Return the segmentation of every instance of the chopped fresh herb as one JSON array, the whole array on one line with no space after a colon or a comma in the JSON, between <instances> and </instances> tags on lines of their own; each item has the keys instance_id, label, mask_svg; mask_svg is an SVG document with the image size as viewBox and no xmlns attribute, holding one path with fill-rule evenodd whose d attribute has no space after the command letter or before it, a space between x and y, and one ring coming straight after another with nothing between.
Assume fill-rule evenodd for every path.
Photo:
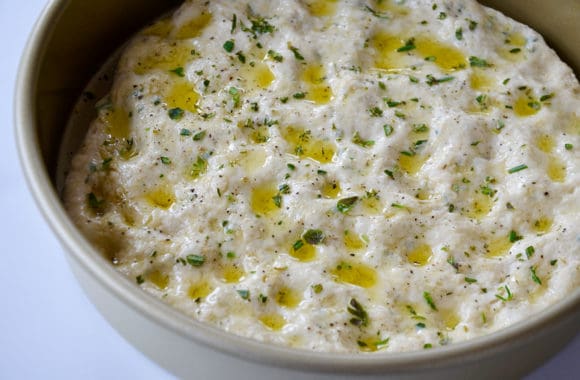
<instances>
[{"instance_id":1,"label":"chopped fresh herb","mask_svg":"<svg viewBox=\"0 0 580 380\"><path fill-rule=\"evenodd\" d=\"M528 168L529 167L525 164L522 164L518 165L509 169L508 172L510 174L512 174L523 170Z\"/></svg>"},{"instance_id":2,"label":"chopped fresh herb","mask_svg":"<svg viewBox=\"0 0 580 380\"><path fill-rule=\"evenodd\" d=\"M369 112L372 117L381 117L383 114L383 112L379 107L375 106L368 109Z\"/></svg>"},{"instance_id":3,"label":"chopped fresh herb","mask_svg":"<svg viewBox=\"0 0 580 380\"><path fill-rule=\"evenodd\" d=\"M293 52L294 56L297 60L301 60L301 61L305 60L304 56L300 53L299 49L293 46L292 44L288 43L288 48Z\"/></svg>"},{"instance_id":4,"label":"chopped fresh herb","mask_svg":"<svg viewBox=\"0 0 580 380\"><path fill-rule=\"evenodd\" d=\"M440 20L443 20L447 18L447 14L444 12L440 12L438 16L439 21Z\"/></svg>"},{"instance_id":5,"label":"chopped fresh herb","mask_svg":"<svg viewBox=\"0 0 580 380\"><path fill-rule=\"evenodd\" d=\"M191 135L191 131L188 129L181 129L180 134L182 136L189 136Z\"/></svg>"},{"instance_id":6,"label":"chopped fresh herb","mask_svg":"<svg viewBox=\"0 0 580 380\"><path fill-rule=\"evenodd\" d=\"M552 260L551 259L550 264L551 266L555 266L556 265L558 260L556 259Z\"/></svg>"},{"instance_id":7,"label":"chopped fresh herb","mask_svg":"<svg viewBox=\"0 0 580 380\"><path fill-rule=\"evenodd\" d=\"M437 59L437 57L435 56L427 56L425 59L425 61L431 62L435 62Z\"/></svg>"},{"instance_id":8,"label":"chopped fresh herb","mask_svg":"<svg viewBox=\"0 0 580 380\"><path fill-rule=\"evenodd\" d=\"M425 328L426 326L426 324L422 322L418 322L417 324L416 322L416 327L419 328Z\"/></svg>"},{"instance_id":9,"label":"chopped fresh herb","mask_svg":"<svg viewBox=\"0 0 580 380\"><path fill-rule=\"evenodd\" d=\"M239 61L243 64L247 63L246 62L246 57L242 51L238 51L237 53L236 51L236 56L237 56Z\"/></svg>"},{"instance_id":10,"label":"chopped fresh herb","mask_svg":"<svg viewBox=\"0 0 580 380\"><path fill-rule=\"evenodd\" d=\"M139 285L143 284L145 281L145 279L143 275L140 275L136 276L136 283Z\"/></svg>"},{"instance_id":11,"label":"chopped fresh herb","mask_svg":"<svg viewBox=\"0 0 580 380\"><path fill-rule=\"evenodd\" d=\"M518 235L516 231L515 230L511 230L509 234L509 240L512 244L513 243L522 239L523 237Z\"/></svg>"},{"instance_id":12,"label":"chopped fresh herb","mask_svg":"<svg viewBox=\"0 0 580 380\"><path fill-rule=\"evenodd\" d=\"M476 21L472 20L468 20L469 22L469 30L472 31L476 29L478 25L478 23Z\"/></svg>"},{"instance_id":13,"label":"chopped fresh herb","mask_svg":"<svg viewBox=\"0 0 580 380\"><path fill-rule=\"evenodd\" d=\"M546 94L541 96L540 99L541 103L542 102L549 100L554 97L555 94L553 93L549 93L551 94Z\"/></svg>"},{"instance_id":14,"label":"chopped fresh herb","mask_svg":"<svg viewBox=\"0 0 580 380\"><path fill-rule=\"evenodd\" d=\"M193 138L194 141L199 141L203 140L206 135L206 131L202 130L194 135Z\"/></svg>"},{"instance_id":15,"label":"chopped fresh herb","mask_svg":"<svg viewBox=\"0 0 580 380\"><path fill-rule=\"evenodd\" d=\"M185 76L184 69L183 67L178 67L169 71L175 74L180 77L184 77Z\"/></svg>"},{"instance_id":16,"label":"chopped fresh herb","mask_svg":"<svg viewBox=\"0 0 580 380\"><path fill-rule=\"evenodd\" d=\"M414 124L413 127L413 132L418 133L422 133L430 131L427 125L422 123L423 124Z\"/></svg>"},{"instance_id":17,"label":"chopped fresh herb","mask_svg":"<svg viewBox=\"0 0 580 380\"><path fill-rule=\"evenodd\" d=\"M440 78L436 78L432 75L428 74L430 75L427 75L427 79L426 83L430 86L436 85L442 83L450 81L451 81L455 78L452 76L448 76Z\"/></svg>"},{"instance_id":18,"label":"chopped fresh herb","mask_svg":"<svg viewBox=\"0 0 580 380\"><path fill-rule=\"evenodd\" d=\"M393 132L394 130L392 126L393 125L386 124L384 126L383 124L383 129L386 137L390 136Z\"/></svg>"},{"instance_id":19,"label":"chopped fresh herb","mask_svg":"<svg viewBox=\"0 0 580 380\"><path fill-rule=\"evenodd\" d=\"M527 103L527 106L537 111L541 109L541 103L537 101L531 101Z\"/></svg>"},{"instance_id":20,"label":"chopped fresh herb","mask_svg":"<svg viewBox=\"0 0 580 380\"><path fill-rule=\"evenodd\" d=\"M268 50L267 55L268 53L268 57L277 62L283 62L284 57L280 54L277 52L273 50Z\"/></svg>"},{"instance_id":21,"label":"chopped fresh herb","mask_svg":"<svg viewBox=\"0 0 580 380\"><path fill-rule=\"evenodd\" d=\"M521 49L519 48L514 48L508 51L512 54L516 54L521 52Z\"/></svg>"},{"instance_id":22,"label":"chopped fresh herb","mask_svg":"<svg viewBox=\"0 0 580 380\"><path fill-rule=\"evenodd\" d=\"M327 173L327 171L320 169L318 169L317 172L317 174L322 175L326 175Z\"/></svg>"},{"instance_id":23,"label":"chopped fresh herb","mask_svg":"<svg viewBox=\"0 0 580 380\"><path fill-rule=\"evenodd\" d=\"M250 295L250 294L249 290L237 290L237 292L242 299L247 300L249 299Z\"/></svg>"},{"instance_id":24,"label":"chopped fresh herb","mask_svg":"<svg viewBox=\"0 0 580 380\"><path fill-rule=\"evenodd\" d=\"M405 45L398 48L397 51L398 52L405 52L416 49L416 47L414 43L414 38L411 38L405 42Z\"/></svg>"},{"instance_id":25,"label":"chopped fresh herb","mask_svg":"<svg viewBox=\"0 0 580 380\"><path fill-rule=\"evenodd\" d=\"M168 114L171 120L179 120L183 117L184 113L184 110L180 108L176 107L178 108L173 108L168 110Z\"/></svg>"},{"instance_id":26,"label":"chopped fresh herb","mask_svg":"<svg viewBox=\"0 0 580 380\"><path fill-rule=\"evenodd\" d=\"M469 62L472 67L490 67L491 65L484 59L479 58L475 56L470 56L469 58Z\"/></svg>"},{"instance_id":27,"label":"chopped fresh herb","mask_svg":"<svg viewBox=\"0 0 580 380\"><path fill-rule=\"evenodd\" d=\"M437 311L437 308L429 292L424 291L423 293L423 297L426 302L430 307L433 310Z\"/></svg>"},{"instance_id":28,"label":"chopped fresh herb","mask_svg":"<svg viewBox=\"0 0 580 380\"><path fill-rule=\"evenodd\" d=\"M405 103L404 102L396 101L395 101L389 98L384 98L384 100L387 104L389 108L397 107L398 106Z\"/></svg>"},{"instance_id":29,"label":"chopped fresh herb","mask_svg":"<svg viewBox=\"0 0 580 380\"><path fill-rule=\"evenodd\" d=\"M171 159L165 156L162 156L161 155L160 160L163 164L168 165L172 163Z\"/></svg>"},{"instance_id":30,"label":"chopped fresh herb","mask_svg":"<svg viewBox=\"0 0 580 380\"><path fill-rule=\"evenodd\" d=\"M537 276L536 272L536 268L537 267L534 266L530 267L531 276L533 281L540 285L542 285L542 283L541 279Z\"/></svg>"},{"instance_id":31,"label":"chopped fresh herb","mask_svg":"<svg viewBox=\"0 0 580 380\"><path fill-rule=\"evenodd\" d=\"M325 238L325 235L323 231L318 229L309 229L304 233L303 238L308 244L315 245L319 244L323 242Z\"/></svg>"},{"instance_id":32,"label":"chopped fresh herb","mask_svg":"<svg viewBox=\"0 0 580 380\"><path fill-rule=\"evenodd\" d=\"M410 82L415 83L419 83L419 79L418 78L413 76L409 76L409 78Z\"/></svg>"},{"instance_id":33,"label":"chopped fresh herb","mask_svg":"<svg viewBox=\"0 0 580 380\"><path fill-rule=\"evenodd\" d=\"M477 279L468 277L465 277L464 279L466 282L471 284L472 283L473 283L477 282Z\"/></svg>"},{"instance_id":34,"label":"chopped fresh herb","mask_svg":"<svg viewBox=\"0 0 580 380\"><path fill-rule=\"evenodd\" d=\"M406 115L402 112L398 110L395 111L395 116L399 118L404 119L406 118Z\"/></svg>"},{"instance_id":35,"label":"chopped fresh herb","mask_svg":"<svg viewBox=\"0 0 580 380\"><path fill-rule=\"evenodd\" d=\"M99 200L93 192L92 192L87 195L87 200L89 208L98 213L102 213L105 202L103 199Z\"/></svg>"},{"instance_id":36,"label":"chopped fresh herb","mask_svg":"<svg viewBox=\"0 0 580 380\"><path fill-rule=\"evenodd\" d=\"M289 194L290 192L290 186L287 184L283 184L279 186L279 192L282 194Z\"/></svg>"},{"instance_id":37,"label":"chopped fresh herb","mask_svg":"<svg viewBox=\"0 0 580 380\"><path fill-rule=\"evenodd\" d=\"M363 307L356 299L352 298L349 303L349 306L347 306L347 311L354 316L350 319L350 323L356 326L360 327L364 327L368 325L369 318L367 313Z\"/></svg>"},{"instance_id":38,"label":"chopped fresh herb","mask_svg":"<svg viewBox=\"0 0 580 380\"><path fill-rule=\"evenodd\" d=\"M508 301L513 299L513 295L507 285L504 286L499 289L505 289L506 295L504 296L500 294L497 294L494 296L504 302Z\"/></svg>"},{"instance_id":39,"label":"chopped fresh herb","mask_svg":"<svg viewBox=\"0 0 580 380\"><path fill-rule=\"evenodd\" d=\"M259 301L262 303L266 303L268 299L268 297L260 293L258 297Z\"/></svg>"},{"instance_id":40,"label":"chopped fresh herb","mask_svg":"<svg viewBox=\"0 0 580 380\"><path fill-rule=\"evenodd\" d=\"M271 198L276 206L276 207L281 208L282 200L282 196L280 194L277 194Z\"/></svg>"},{"instance_id":41,"label":"chopped fresh herb","mask_svg":"<svg viewBox=\"0 0 580 380\"><path fill-rule=\"evenodd\" d=\"M364 148L371 147L375 144L375 141L371 140L363 140L360 136L358 132L359 131L356 131L352 139L352 142L355 144L360 146Z\"/></svg>"},{"instance_id":42,"label":"chopped fresh herb","mask_svg":"<svg viewBox=\"0 0 580 380\"><path fill-rule=\"evenodd\" d=\"M321 284L314 284L316 285L312 285L312 290L313 288L314 293L318 294L322 292L323 290L323 285Z\"/></svg>"},{"instance_id":43,"label":"chopped fresh herb","mask_svg":"<svg viewBox=\"0 0 580 380\"><path fill-rule=\"evenodd\" d=\"M535 248L532 246L528 246L525 250L526 256L528 259L532 257L533 256L535 252Z\"/></svg>"},{"instance_id":44,"label":"chopped fresh herb","mask_svg":"<svg viewBox=\"0 0 580 380\"><path fill-rule=\"evenodd\" d=\"M190 171L190 175L193 179L197 178L206 171L207 167L207 162L203 157L199 156L198 155L196 162L192 164Z\"/></svg>"},{"instance_id":45,"label":"chopped fresh herb","mask_svg":"<svg viewBox=\"0 0 580 380\"><path fill-rule=\"evenodd\" d=\"M384 82L380 81L378 83L378 87L382 90L386 90L386 84L385 86Z\"/></svg>"},{"instance_id":46,"label":"chopped fresh herb","mask_svg":"<svg viewBox=\"0 0 580 380\"><path fill-rule=\"evenodd\" d=\"M297 168L296 167L294 164L288 163L287 165L288 169L289 169L293 171Z\"/></svg>"},{"instance_id":47,"label":"chopped fresh herb","mask_svg":"<svg viewBox=\"0 0 580 380\"><path fill-rule=\"evenodd\" d=\"M205 262L205 257L201 255L191 254L186 256L186 260L189 264L193 266L198 267L202 266Z\"/></svg>"},{"instance_id":48,"label":"chopped fresh herb","mask_svg":"<svg viewBox=\"0 0 580 380\"><path fill-rule=\"evenodd\" d=\"M304 92L301 92L293 94L293 98L298 99L304 99L306 95Z\"/></svg>"},{"instance_id":49,"label":"chopped fresh herb","mask_svg":"<svg viewBox=\"0 0 580 380\"><path fill-rule=\"evenodd\" d=\"M389 170L385 169L387 170L384 170L384 173L392 179L394 180L395 179L394 176L393 171Z\"/></svg>"},{"instance_id":50,"label":"chopped fresh herb","mask_svg":"<svg viewBox=\"0 0 580 380\"><path fill-rule=\"evenodd\" d=\"M453 256L449 256L447 260L447 264L448 262L455 270L459 270L459 264L458 264Z\"/></svg>"},{"instance_id":51,"label":"chopped fresh herb","mask_svg":"<svg viewBox=\"0 0 580 380\"><path fill-rule=\"evenodd\" d=\"M567 142L564 146L566 150L572 150L573 148L573 144L568 143Z\"/></svg>"},{"instance_id":52,"label":"chopped fresh herb","mask_svg":"<svg viewBox=\"0 0 580 380\"><path fill-rule=\"evenodd\" d=\"M425 349L429 349L433 347L431 343L425 343L423 347Z\"/></svg>"},{"instance_id":53,"label":"chopped fresh herb","mask_svg":"<svg viewBox=\"0 0 580 380\"><path fill-rule=\"evenodd\" d=\"M374 16L378 18L384 19L388 19L390 18L388 14L379 12L373 9L368 6L365 6L366 10L368 11Z\"/></svg>"},{"instance_id":54,"label":"chopped fresh herb","mask_svg":"<svg viewBox=\"0 0 580 380\"><path fill-rule=\"evenodd\" d=\"M352 209L359 198L358 196L354 196L350 197L341 199L337 202L337 207L338 211L342 213L346 213Z\"/></svg>"},{"instance_id":55,"label":"chopped fresh herb","mask_svg":"<svg viewBox=\"0 0 580 380\"><path fill-rule=\"evenodd\" d=\"M227 40L223 45L223 47L226 52L230 53L234 50L235 46L235 41L233 40Z\"/></svg>"},{"instance_id":56,"label":"chopped fresh herb","mask_svg":"<svg viewBox=\"0 0 580 380\"><path fill-rule=\"evenodd\" d=\"M455 209L455 205L453 204L449 204L448 207L448 212L452 213L452 211L453 213Z\"/></svg>"},{"instance_id":57,"label":"chopped fresh herb","mask_svg":"<svg viewBox=\"0 0 580 380\"><path fill-rule=\"evenodd\" d=\"M237 26L237 16L235 13L232 18L231 28L230 33L232 34L234 33Z\"/></svg>"},{"instance_id":58,"label":"chopped fresh herb","mask_svg":"<svg viewBox=\"0 0 580 380\"><path fill-rule=\"evenodd\" d=\"M226 257L229 259L232 259L236 257L236 256L235 252L230 251L226 253Z\"/></svg>"},{"instance_id":59,"label":"chopped fresh herb","mask_svg":"<svg viewBox=\"0 0 580 380\"><path fill-rule=\"evenodd\" d=\"M463 38L463 29L461 28L457 28L455 32L455 36L457 40L462 40Z\"/></svg>"},{"instance_id":60,"label":"chopped fresh herb","mask_svg":"<svg viewBox=\"0 0 580 380\"><path fill-rule=\"evenodd\" d=\"M294 251L298 251L300 249L304 246L304 241L300 239L295 242L292 247Z\"/></svg>"},{"instance_id":61,"label":"chopped fresh herb","mask_svg":"<svg viewBox=\"0 0 580 380\"><path fill-rule=\"evenodd\" d=\"M239 90L238 89L234 87L230 87L229 91L228 92L231 96L234 103L234 108L235 108L239 107L241 99L241 95Z\"/></svg>"}]
</instances>

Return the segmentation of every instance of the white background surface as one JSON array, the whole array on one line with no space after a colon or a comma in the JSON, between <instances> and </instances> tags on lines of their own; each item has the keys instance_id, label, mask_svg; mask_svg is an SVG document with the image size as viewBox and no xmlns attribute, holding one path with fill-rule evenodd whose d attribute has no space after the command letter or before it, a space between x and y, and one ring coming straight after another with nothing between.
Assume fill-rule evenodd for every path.
<instances>
[{"instance_id":1,"label":"white background surface","mask_svg":"<svg viewBox=\"0 0 580 380\"><path fill-rule=\"evenodd\" d=\"M47 0L0 0L0 131L0 243L0 379L172 379L170 375L146 358L118 335L98 313L79 288L69 269L60 246L37 209L23 179L19 165L13 134L13 90L20 56L33 25ZM580 335L563 351L529 376L528 380L549 379L571 379L580 377Z\"/></svg>"}]
</instances>

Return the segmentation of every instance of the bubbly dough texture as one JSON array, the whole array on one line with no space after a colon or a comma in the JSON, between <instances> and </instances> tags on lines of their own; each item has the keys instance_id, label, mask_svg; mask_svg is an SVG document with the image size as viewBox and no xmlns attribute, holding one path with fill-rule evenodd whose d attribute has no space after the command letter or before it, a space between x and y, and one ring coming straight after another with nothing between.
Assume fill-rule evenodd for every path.
<instances>
[{"instance_id":1,"label":"bubbly dough texture","mask_svg":"<svg viewBox=\"0 0 580 380\"><path fill-rule=\"evenodd\" d=\"M471 0L425 1L320 0L240 1L188 1L170 16L148 27L131 41L122 54L110 95L98 103L99 114L73 161L64 192L66 206L78 226L122 273L146 290L195 319L252 339L316 351L342 352L419 350L461 341L499 330L531 316L574 291L579 286L580 130L580 87L573 73L533 30Z\"/></svg>"}]
</instances>

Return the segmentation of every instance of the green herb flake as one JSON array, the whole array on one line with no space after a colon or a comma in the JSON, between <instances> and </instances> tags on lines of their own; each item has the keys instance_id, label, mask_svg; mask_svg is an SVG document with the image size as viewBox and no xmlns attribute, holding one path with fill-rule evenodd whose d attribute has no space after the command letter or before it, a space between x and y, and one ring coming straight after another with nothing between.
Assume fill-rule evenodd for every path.
<instances>
[{"instance_id":1,"label":"green herb flake","mask_svg":"<svg viewBox=\"0 0 580 380\"><path fill-rule=\"evenodd\" d=\"M143 275L140 275L136 276L136 283L139 285L143 284L145 281L145 279Z\"/></svg>"},{"instance_id":2,"label":"green herb flake","mask_svg":"<svg viewBox=\"0 0 580 380\"><path fill-rule=\"evenodd\" d=\"M469 30L472 31L473 31L477 28L478 24L476 21L472 20L468 20L469 24Z\"/></svg>"},{"instance_id":3,"label":"green herb flake","mask_svg":"<svg viewBox=\"0 0 580 380\"><path fill-rule=\"evenodd\" d=\"M268 50L267 54L269 58L277 62L283 62L284 58L281 54L273 50Z\"/></svg>"},{"instance_id":4,"label":"green herb flake","mask_svg":"<svg viewBox=\"0 0 580 380\"><path fill-rule=\"evenodd\" d=\"M532 257L533 256L535 252L535 248L532 246L528 246L525 250L526 256L528 259Z\"/></svg>"},{"instance_id":5,"label":"green herb flake","mask_svg":"<svg viewBox=\"0 0 580 380\"><path fill-rule=\"evenodd\" d=\"M394 176L394 175L393 171L389 170L385 169L387 170L384 170L384 172L387 176L393 180L395 179Z\"/></svg>"},{"instance_id":6,"label":"green herb flake","mask_svg":"<svg viewBox=\"0 0 580 380\"><path fill-rule=\"evenodd\" d=\"M365 9L368 11L375 17L383 19L388 19L390 18L388 14L379 12L373 9L368 6L365 6Z\"/></svg>"},{"instance_id":7,"label":"green herb flake","mask_svg":"<svg viewBox=\"0 0 580 380\"><path fill-rule=\"evenodd\" d=\"M172 163L171 159L165 156L161 156L160 159L160 160L164 165L168 165Z\"/></svg>"},{"instance_id":8,"label":"green herb flake","mask_svg":"<svg viewBox=\"0 0 580 380\"><path fill-rule=\"evenodd\" d=\"M376 106L369 108L368 111L370 113L371 117L381 117L383 114L383 110Z\"/></svg>"},{"instance_id":9,"label":"green herb flake","mask_svg":"<svg viewBox=\"0 0 580 380\"><path fill-rule=\"evenodd\" d=\"M199 267L202 266L205 262L205 257L201 255L193 254L191 254L186 256L186 261L191 265L195 267Z\"/></svg>"},{"instance_id":10,"label":"green herb flake","mask_svg":"<svg viewBox=\"0 0 580 380\"><path fill-rule=\"evenodd\" d=\"M359 198L358 196L354 196L350 197L341 199L337 202L337 210L342 213L345 214L349 212L352 209Z\"/></svg>"},{"instance_id":11,"label":"green herb flake","mask_svg":"<svg viewBox=\"0 0 580 380\"><path fill-rule=\"evenodd\" d=\"M234 50L235 46L235 41L233 40L227 40L223 45L223 47L226 52L230 53Z\"/></svg>"},{"instance_id":12,"label":"green herb flake","mask_svg":"<svg viewBox=\"0 0 580 380\"><path fill-rule=\"evenodd\" d=\"M484 59L479 58L475 56L470 56L469 58L469 62L472 67L482 67L484 68L491 67L491 64L490 64Z\"/></svg>"},{"instance_id":13,"label":"green herb flake","mask_svg":"<svg viewBox=\"0 0 580 380\"><path fill-rule=\"evenodd\" d=\"M557 264L558 260L556 259L552 260L551 259L550 264L551 266L555 266Z\"/></svg>"},{"instance_id":14,"label":"green herb flake","mask_svg":"<svg viewBox=\"0 0 580 380\"><path fill-rule=\"evenodd\" d=\"M519 165L518 165L509 169L508 172L510 174L512 174L526 169L529 167L525 164L521 164Z\"/></svg>"},{"instance_id":15,"label":"green herb flake","mask_svg":"<svg viewBox=\"0 0 580 380\"><path fill-rule=\"evenodd\" d=\"M288 48L293 52L295 59L302 61L306 60L305 59L304 56L300 53L299 49L295 47L290 43L287 44Z\"/></svg>"},{"instance_id":16,"label":"green herb flake","mask_svg":"<svg viewBox=\"0 0 580 380\"><path fill-rule=\"evenodd\" d=\"M325 235L323 231L318 229L309 229L303 234L303 238L308 244L315 245L321 244L324 240L325 239Z\"/></svg>"},{"instance_id":17,"label":"green herb flake","mask_svg":"<svg viewBox=\"0 0 580 380\"><path fill-rule=\"evenodd\" d=\"M464 278L465 282L466 282L471 284L477 282L477 279L468 277L466 277Z\"/></svg>"},{"instance_id":18,"label":"green herb flake","mask_svg":"<svg viewBox=\"0 0 580 380\"><path fill-rule=\"evenodd\" d=\"M511 230L509 234L509 240L512 244L513 243L522 239L523 237L518 235L516 231L515 230Z\"/></svg>"},{"instance_id":19,"label":"green herb flake","mask_svg":"<svg viewBox=\"0 0 580 380\"><path fill-rule=\"evenodd\" d=\"M367 313L364 308L356 299L352 298L349 303L349 306L347 306L347 311L354 316L350 319L350 323L354 325L359 327L363 327L367 326L369 322L369 318Z\"/></svg>"},{"instance_id":20,"label":"green herb flake","mask_svg":"<svg viewBox=\"0 0 580 380\"><path fill-rule=\"evenodd\" d=\"M508 51L512 54L516 54L521 52L521 49L519 48L514 48Z\"/></svg>"},{"instance_id":21,"label":"green herb flake","mask_svg":"<svg viewBox=\"0 0 580 380\"><path fill-rule=\"evenodd\" d=\"M175 121L181 120L184 114L184 110L178 107L177 108L173 108L168 110L168 114L171 120L177 120Z\"/></svg>"},{"instance_id":22,"label":"green herb flake","mask_svg":"<svg viewBox=\"0 0 580 380\"><path fill-rule=\"evenodd\" d=\"M438 16L439 21L440 20L443 20L447 18L447 14L444 12L440 12Z\"/></svg>"},{"instance_id":23,"label":"green herb flake","mask_svg":"<svg viewBox=\"0 0 580 380\"><path fill-rule=\"evenodd\" d=\"M198 156L195 163L192 164L189 174L193 179L197 178L207 170L207 162L203 157L199 156Z\"/></svg>"},{"instance_id":24,"label":"green herb flake","mask_svg":"<svg viewBox=\"0 0 580 380\"><path fill-rule=\"evenodd\" d=\"M300 239L295 242L292 247L294 251L297 251L301 249L304 245L304 241Z\"/></svg>"},{"instance_id":25,"label":"green herb flake","mask_svg":"<svg viewBox=\"0 0 580 380\"><path fill-rule=\"evenodd\" d=\"M189 136L191 135L191 131L188 129L184 129L186 128L182 129L181 128L180 135L183 136Z\"/></svg>"},{"instance_id":26,"label":"green herb flake","mask_svg":"<svg viewBox=\"0 0 580 380\"><path fill-rule=\"evenodd\" d=\"M371 140L366 140L362 139L357 131L353 136L352 141L355 144L360 146L364 148L372 147L375 143L375 141Z\"/></svg>"},{"instance_id":27,"label":"green herb flake","mask_svg":"<svg viewBox=\"0 0 580 380\"><path fill-rule=\"evenodd\" d=\"M183 67L178 67L176 68L169 71L174 74L180 77L184 77L185 76L184 69Z\"/></svg>"},{"instance_id":28,"label":"green herb flake","mask_svg":"<svg viewBox=\"0 0 580 380\"><path fill-rule=\"evenodd\" d=\"M427 77L426 83L430 86L436 85L441 83L448 82L454 80L454 77L452 76L448 76L440 78L436 78L432 75L428 74L430 75L425 76Z\"/></svg>"},{"instance_id":29,"label":"green herb flake","mask_svg":"<svg viewBox=\"0 0 580 380\"><path fill-rule=\"evenodd\" d=\"M573 145L574 144L566 143L564 146L566 150L570 151L571 150L574 148Z\"/></svg>"},{"instance_id":30,"label":"green herb flake","mask_svg":"<svg viewBox=\"0 0 580 380\"><path fill-rule=\"evenodd\" d=\"M235 108L239 107L241 100L241 94L239 90L235 87L230 87L230 88L228 91L228 92L231 96L234 103L234 108Z\"/></svg>"},{"instance_id":31,"label":"green herb flake","mask_svg":"<svg viewBox=\"0 0 580 380\"><path fill-rule=\"evenodd\" d=\"M90 192L87 196L87 201L89 208L98 213L102 213L105 202L103 199L99 200L93 192Z\"/></svg>"},{"instance_id":32,"label":"green herb flake","mask_svg":"<svg viewBox=\"0 0 580 380\"><path fill-rule=\"evenodd\" d=\"M281 208L282 202L282 196L280 194L276 194L276 195L272 197L272 199L276 207Z\"/></svg>"},{"instance_id":33,"label":"green herb flake","mask_svg":"<svg viewBox=\"0 0 580 380\"><path fill-rule=\"evenodd\" d=\"M248 290L244 290L238 289L240 290L236 290L236 291L241 298L245 300L249 300L250 296L250 291Z\"/></svg>"},{"instance_id":34,"label":"green herb flake","mask_svg":"<svg viewBox=\"0 0 580 380\"><path fill-rule=\"evenodd\" d=\"M202 130L194 135L193 138L194 141L199 141L203 140L206 135L206 131Z\"/></svg>"},{"instance_id":35,"label":"green herb flake","mask_svg":"<svg viewBox=\"0 0 580 380\"><path fill-rule=\"evenodd\" d=\"M323 290L323 285L321 284L316 284L311 286L315 294L318 294L322 292Z\"/></svg>"},{"instance_id":36,"label":"green herb flake","mask_svg":"<svg viewBox=\"0 0 580 380\"><path fill-rule=\"evenodd\" d=\"M555 94L553 93L549 93L551 94L546 94L541 96L540 99L541 102L544 102L553 98Z\"/></svg>"},{"instance_id":37,"label":"green herb flake","mask_svg":"<svg viewBox=\"0 0 580 380\"><path fill-rule=\"evenodd\" d=\"M233 14L231 25L230 33L232 34L234 33L237 26L237 15L235 14Z\"/></svg>"},{"instance_id":38,"label":"green herb flake","mask_svg":"<svg viewBox=\"0 0 580 380\"><path fill-rule=\"evenodd\" d=\"M423 297L426 302L432 310L436 311L438 310L429 292L424 291L423 293Z\"/></svg>"},{"instance_id":39,"label":"green herb flake","mask_svg":"<svg viewBox=\"0 0 580 380\"><path fill-rule=\"evenodd\" d=\"M533 281L540 285L542 285L542 281L541 280L537 275L536 271L536 267L535 266L531 266L533 267L530 267L530 271L531 275Z\"/></svg>"},{"instance_id":40,"label":"green herb flake","mask_svg":"<svg viewBox=\"0 0 580 380\"><path fill-rule=\"evenodd\" d=\"M431 343L425 343L423 347L425 349L431 349L433 347Z\"/></svg>"},{"instance_id":41,"label":"green herb flake","mask_svg":"<svg viewBox=\"0 0 580 380\"><path fill-rule=\"evenodd\" d=\"M463 29L461 28L457 28L455 32L455 36L457 40L463 40Z\"/></svg>"},{"instance_id":42,"label":"green herb flake","mask_svg":"<svg viewBox=\"0 0 580 380\"><path fill-rule=\"evenodd\" d=\"M500 290L505 290L506 295L499 294L499 293L494 296L499 299L504 302L505 302L509 301L513 299L513 295L507 285L503 286L505 287L500 287Z\"/></svg>"},{"instance_id":43,"label":"green herb flake","mask_svg":"<svg viewBox=\"0 0 580 380\"><path fill-rule=\"evenodd\" d=\"M397 49L397 52L405 52L410 51L416 49L416 47L414 43L414 38L411 38L404 43L406 44L402 46Z\"/></svg>"},{"instance_id":44,"label":"green herb flake","mask_svg":"<svg viewBox=\"0 0 580 380\"><path fill-rule=\"evenodd\" d=\"M297 93L296 93L292 95L294 99L304 99L306 95L304 92L299 92Z\"/></svg>"},{"instance_id":45,"label":"green herb flake","mask_svg":"<svg viewBox=\"0 0 580 380\"><path fill-rule=\"evenodd\" d=\"M266 303L268 299L268 297L260 293L258 297L259 301L262 303Z\"/></svg>"},{"instance_id":46,"label":"green herb flake","mask_svg":"<svg viewBox=\"0 0 580 380\"><path fill-rule=\"evenodd\" d=\"M385 136L391 136L394 131L392 125L386 124L382 126L384 127L383 128Z\"/></svg>"}]
</instances>

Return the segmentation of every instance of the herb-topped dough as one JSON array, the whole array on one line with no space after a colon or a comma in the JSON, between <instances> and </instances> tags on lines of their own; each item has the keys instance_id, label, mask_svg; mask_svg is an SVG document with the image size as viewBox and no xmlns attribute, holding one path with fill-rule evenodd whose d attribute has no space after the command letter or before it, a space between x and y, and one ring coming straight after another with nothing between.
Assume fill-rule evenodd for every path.
<instances>
[{"instance_id":1,"label":"herb-topped dough","mask_svg":"<svg viewBox=\"0 0 580 380\"><path fill-rule=\"evenodd\" d=\"M171 16L145 29L129 43L120 59L110 96L98 103L99 112L66 180L65 199L69 213L88 238L126 275L144 289L196 319L253 339L317 351L405 351L434 347L475 337L509 326L560 300L579 286L580 128L580 87L573 73L533 30L471 0L343 1L234 1L188 1Z\"/></svg>"}]
</instances>

